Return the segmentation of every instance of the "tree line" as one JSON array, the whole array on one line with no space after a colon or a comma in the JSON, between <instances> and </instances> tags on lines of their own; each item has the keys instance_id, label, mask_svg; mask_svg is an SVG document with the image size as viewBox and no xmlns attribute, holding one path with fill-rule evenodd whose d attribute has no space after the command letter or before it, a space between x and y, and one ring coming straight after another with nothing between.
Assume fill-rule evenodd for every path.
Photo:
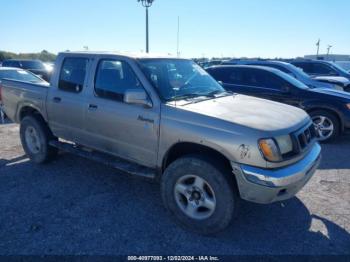
<instances>
[{"instance_id":1,"label":"tree line","mask_svg":"<svg viewBox=\"0 0 350 262\"><path fill-rule=\"evenodd\" d=\"M38 59L44 62L52 62L56 59L56 55L45 50L42 51L38 53L21 53L17 54L12 52L0 51L0 61L3 61L9 59Z\"/></svg>"}]
</instances>

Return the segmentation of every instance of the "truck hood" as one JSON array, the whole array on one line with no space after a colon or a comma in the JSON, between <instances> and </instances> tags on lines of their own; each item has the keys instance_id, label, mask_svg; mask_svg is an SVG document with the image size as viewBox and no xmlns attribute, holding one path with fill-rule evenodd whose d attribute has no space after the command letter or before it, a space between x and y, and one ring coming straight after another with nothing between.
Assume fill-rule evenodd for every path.
<instances>
[{"instance_id":1,"label":"truck hood","mask_svg":"<svg viewBox=\"0 0 350 262\"><path fill-rule=\"evenodd\" d=\"M236 94L232 96L228 96L194 103L189 103L178 106L185 110L212 117L244 126L260 130L272 132L281 130L298 128L306 122L309 121L309 116L301 109L284 104L250 96Z\"/></svg>"}]
</instances>

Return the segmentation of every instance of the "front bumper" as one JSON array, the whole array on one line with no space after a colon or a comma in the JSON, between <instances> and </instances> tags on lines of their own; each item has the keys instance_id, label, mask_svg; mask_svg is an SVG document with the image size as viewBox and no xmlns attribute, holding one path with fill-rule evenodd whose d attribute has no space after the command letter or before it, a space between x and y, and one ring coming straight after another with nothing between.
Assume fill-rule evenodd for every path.
<instances>
[{"instance_id":1,"label":"front bumper","mask_svg":"<svg viewBox=\"0 0 350 262\"><path fill-rule=\"evenodd\" d=\"M315 172L321 160L321 148L319 144L315 143L310 151L304 158L297 162L286 167L274 169L265 169L236 163L232 162L233 172L236 177L239 191L241 198L249 201L264 204L266 204L291 198L305 185Z\"/></svg>"}]
</instances>

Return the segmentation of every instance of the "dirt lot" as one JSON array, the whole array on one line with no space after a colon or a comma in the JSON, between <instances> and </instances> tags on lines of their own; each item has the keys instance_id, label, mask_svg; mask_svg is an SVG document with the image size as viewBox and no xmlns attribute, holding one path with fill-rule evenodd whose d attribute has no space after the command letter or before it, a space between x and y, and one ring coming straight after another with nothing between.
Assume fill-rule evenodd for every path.
<instances>
[{"instance_id":1,"label":"dirt lot","mask_svg":"<svg viewBox=\"0 0 350 262\"><path fill-rule=\"evenodd\" d=\"M120 254L124 255L141 254L149 255L170 254L210 255L235 254L350 254L350 136L344 136L337 143L323 146L323 161L321 167L303 190L294 198L284 202L265 206L248 203L241 208L239 217L235 221L226 231L215 237L203 237L189 233L176 226L162 205L158 185L141 179L123 175L112 169L68 154L61 154L59 158L50 164L38 166L31 163L24 155L18 137L18 126L11 124L0 125L0 254Z\"/></svg>"}]
</instances>

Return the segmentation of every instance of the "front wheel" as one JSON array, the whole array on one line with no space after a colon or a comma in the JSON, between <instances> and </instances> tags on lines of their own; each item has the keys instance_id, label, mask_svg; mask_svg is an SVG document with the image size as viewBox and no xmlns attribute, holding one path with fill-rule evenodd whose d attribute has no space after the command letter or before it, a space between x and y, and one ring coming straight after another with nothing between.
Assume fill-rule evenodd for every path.
<instances>
[{"instance_id":1,"label":"front wheel","mask_svg":"<svg viewBox=\"0 0 350 262\"><path fill-rule=\"evenodd\" d=\"M168 210L170 211L180 225L194 232L206 235L216 233L223 230L229 225L236 210L238 198L234 192L235 187L228 176L233 174L228 170L222 169L222 165L217 165L211 160L197 156L187 156L174 161L165 171L161 183L161 189L163 201Z\"/></svg>"},{"instance_id":2,"label":"front wheel","mask_svg":"<svg viewBox=\"0 0 350 262\"><path fill-rule=\"evenodd\" d=\"M323 110L318 110L310 113L310 115L314 124L319 141L325 143L333 141L335 139L339 136L340 132L340 125L339 121L335 115L327 111Z\"/></svg>"}]
</instances>

